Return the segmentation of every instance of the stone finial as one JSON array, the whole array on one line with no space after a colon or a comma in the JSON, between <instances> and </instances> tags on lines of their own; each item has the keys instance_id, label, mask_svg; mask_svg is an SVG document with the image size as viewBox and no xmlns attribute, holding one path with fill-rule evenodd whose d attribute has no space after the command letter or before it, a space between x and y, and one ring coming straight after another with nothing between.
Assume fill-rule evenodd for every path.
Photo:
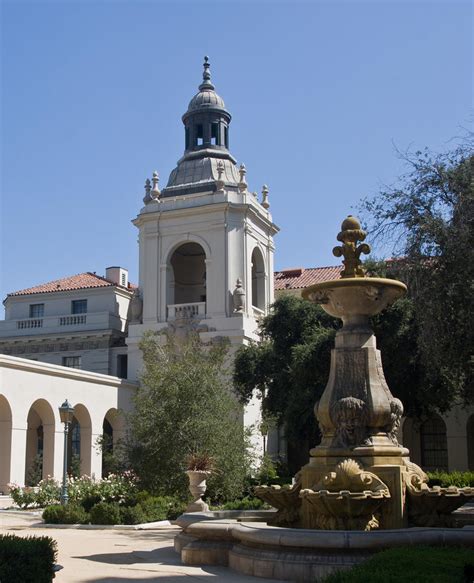
<instances>
[{"instance_id":1,"label":"stone finial","mask_svg":"<svg viewBox=\"0 0 474 583\"><path fill-rule=\"evenodd\" d=\"M145 197L143 198L143 202L146 204L152 200L151 191L151 183L150 179L147 178L145 182L145 187L144 185L145 191Z\"/></svg>"},{"instance_id":2,"label":"stone finial","mask_svg":"<svg viewBox=\"0 0 474 583\"><path fill-rule=\"evenodd\" d=\"M266 209L267 209L271 206L270 205L268 201L268 195L269 191L268 186L264 184L262 188L262 200L261 205Z\"/></svg>"},{"instance_id":3,"label":"stone finial","mask_svg":"<svg viewBox=\"0 0 474 583\"><path fill-rule=\"evenodd\" d=\"M218 177L216 181L216 191L220 193L224 192L224 186L225 184L222 178L224 171L224 165L223 163L220 159L217 164L217 171Z\"/></svg>"},{"instance_id":4,"label":"stone finial","mask_svg":"<svg viewBox=\"0 0 474 583\"><path fill-rule=\"evenodd\" d=\"M343 222L341 226L341 231L337 236L337 240L343 243L341 246L337 246L333 248L333 254L337 257L343 256L344 269L341 274L341 278L365 277L365 271L362 267L360 257L361 253L368 254L372 250L368 244L356 245L360 241L364 241L367 234L361 227L359 220L350 214Z\"/></svg>"},{"instance_id":5,"label":"stone finial","mask_svg":"<svg viewBox=\"0 0 474 583\"><path fill-rule=\"evenodd\" d=\"M203 81L201 85L199 87L200 91L207 90L214 90L214 86L211 81L210 67L209 58L210 57L206 56L204 58L203 69L204 67L203 74Z\"/></svg>"},{"instance_id":6,"label":"stone finial","mask_svg":"<svg viewBox=\"0 0 474 583\"><path fill-rule=\"evenodd\" d=\"M233 292L233 297L234 313L241 313L245 311L245 291L242 285L242 281L239 277L236 281L236 286Z\"/></svg>"},{"instance_id":7,"label":"stone finial","mask_svg":"<svg viewBox=\"0 0 474 583\"><path fill-rule=\"evenodd\" d=\"M246 180L246 173L247 173L245 165L242 163L239 168L240 181L238 185L239 192L243 193L243 192L247 191L248 186Z\"/></svg>"},{"instance_id":8,"label":"stone finial","mask_svg":"<svg viewBox=\"0 0 474 583\"><path fill-rule=\"evenodd\" d=\"M158 182L159 184L159 175L157 171L155 171L154 170L152 179L153 187L151 193L152 198L157 199L160 197L161 193L159 189Z\"/></svg>"}]
</instances>

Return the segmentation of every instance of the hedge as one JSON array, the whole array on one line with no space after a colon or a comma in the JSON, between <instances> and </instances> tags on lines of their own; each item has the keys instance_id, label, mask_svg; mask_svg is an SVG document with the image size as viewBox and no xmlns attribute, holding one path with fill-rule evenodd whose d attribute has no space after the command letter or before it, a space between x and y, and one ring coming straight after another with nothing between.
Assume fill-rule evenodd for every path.
<instances>
[{"instance_id":1,"label":"hedge","mask_svg":"<svg viewBox=\"0 0 474 583\"><path fill-rule=\"evenodd\" d=\"M401 547L379 552L363 563L347 571L340 571L325 578L324 583L416 583L420 582L441 583L471 581L474 570L474 557L471 549L456 547L432 547L421 546L417 547ZM469 572L471 578L467 579Z\"/></svg>"},{"instance_id":2,"label":"hedge","mask_svg":"<svg viewBox=\"0 0 474 583\"><path fill-rule=\"evenodd\" d=\"M53 570L57 555L57 545L56 541L49 537L20 537L6 534L8 535L0 535L0 583L50 583L54 577L54 572Z\"/></svg>"}]
</instances>

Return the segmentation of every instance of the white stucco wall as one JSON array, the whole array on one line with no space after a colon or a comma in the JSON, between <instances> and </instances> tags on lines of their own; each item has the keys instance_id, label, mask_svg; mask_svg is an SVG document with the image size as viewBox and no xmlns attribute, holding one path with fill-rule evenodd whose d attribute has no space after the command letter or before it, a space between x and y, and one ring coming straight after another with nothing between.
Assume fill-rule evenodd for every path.
<instances>
[{"instance_id":1,"label":"white stucco wall","mask_svg":"<svg viewBox=\"0 0 474 583\"><path fill-rule=\"evenodd\" d=\"M81 469L83 473L100 477L102 464L101 452L96 447L96 439L102 435L104 418L109 410L130 411L132 404L132 398L137 385L114 377L7 356L0 355L0 491L5 491L9 481L24 485L28 427L27 420L29 411L34 403L43 416L44 442L44 470L60 479L62 475L63 453L63 425L60 421L58 407L67 399L76 409L81 427Z\"/></svg>"}]
</instances>

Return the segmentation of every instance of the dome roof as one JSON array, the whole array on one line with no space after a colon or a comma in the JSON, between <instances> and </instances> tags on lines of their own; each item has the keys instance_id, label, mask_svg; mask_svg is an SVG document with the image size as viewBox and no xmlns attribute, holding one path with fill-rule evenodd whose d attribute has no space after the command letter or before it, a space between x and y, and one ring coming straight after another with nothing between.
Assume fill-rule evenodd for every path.
<instances>
[{"instance_id":1,"label":"dome roof","mask_svg":"<svg viewBox=\"0 0 474 583\"><path fill-rule=\"evenodd\" d=\"M214 108L225 109L225 104L222 98L212 89L204 88L193 97L190 102L188 108L188 112L200 109Z\"/></svg>"}]
</instances>

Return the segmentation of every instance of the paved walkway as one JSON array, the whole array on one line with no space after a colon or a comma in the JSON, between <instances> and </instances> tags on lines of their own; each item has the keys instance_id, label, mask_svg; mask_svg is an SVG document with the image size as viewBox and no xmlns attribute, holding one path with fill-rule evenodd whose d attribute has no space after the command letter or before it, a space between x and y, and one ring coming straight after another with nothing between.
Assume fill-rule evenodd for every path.
<instances>
[{"instance_id":1,"label":"paved walkway","mask_svg":"<svg viewBox=\"0 0 474 583\"><path fill-rule=\"evenodd\" d=\"M32 525L39 523L40 519L30 514L0 512L0 533L8 533L20 536L35 535L49 535L58 542L58 563L65 568L56 574L55 583L122 583L129 581L183 583L192 583L196 582L269 583L275 580L256 578L242 575L222 567L191 567L182 565L178 556L173 549L173 536L179 532L179 527L170 526L151 531L121 530L88 530L49 528L39 528Z\"/></svg>"}]
</instances>

